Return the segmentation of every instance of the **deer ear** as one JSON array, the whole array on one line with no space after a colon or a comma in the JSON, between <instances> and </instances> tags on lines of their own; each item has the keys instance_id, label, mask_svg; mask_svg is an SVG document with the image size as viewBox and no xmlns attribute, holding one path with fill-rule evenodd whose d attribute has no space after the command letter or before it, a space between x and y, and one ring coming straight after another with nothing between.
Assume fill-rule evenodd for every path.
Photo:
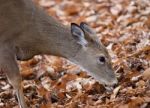
<instances>
[{"instance_id":1,"label":"deer ear","mask_svg":"<svg viewBox=\"0 0 150 108\"><path fill-rule=\"evenodd\" d=\"M82 23L81 21L80 26L83 30L85 32L91 35L96 35L96 33L87 23L83 22Z\"/></svg>"},{"instance_id":2,"label":"deer ear","mask_svg":"<svg viewBox=\"0 0 150 108\"><path fill-rule=\"evenodd\" d=\"M99 41L98 37L96 36L96 32L87 24L85 22L81 22L80 25L80 26L84 32L87 37L87 38L91 39L95 41Z\"/></svg>"},{"instance_id":3,"label":"deer ear","mask_svg":"<svg viewBox=\"0 0 150 108\"><path fill-rule=\"evenodd\" d=\"M86 39L85 38L83 30L80 28L80 26L74 23L71 23L71 33L73 37L77 42L79 44L83 46L86 46L88 43Z\"/></svg>"}]
</instances>

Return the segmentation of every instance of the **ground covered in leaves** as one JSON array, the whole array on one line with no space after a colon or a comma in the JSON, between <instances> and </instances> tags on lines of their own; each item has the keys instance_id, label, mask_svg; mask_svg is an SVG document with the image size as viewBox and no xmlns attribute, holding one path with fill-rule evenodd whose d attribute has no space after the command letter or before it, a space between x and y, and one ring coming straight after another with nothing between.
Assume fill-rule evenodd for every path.
<instances>
[{"instance_id":1,"label":"ground covered in leaves","mask_svg":"<svg viewBox=\"0 0 150 108\"><path fill-rule=\"evenodd\" d=\"M68 25L72 22L79 23L83 21L86 22L95 29L99 37L107 48L112 58L113 67L117 76L119 83L112 91L111 87L104 86L98 83L90 76L85 72L78 67L72 64L68 61L62 58L50 56L37 56L30 60L26 62L19 62L21 66L20 67L23 80L24 95L25 95L27 104L32 108L150 108L150 1L148 0L34 0L37 5L41 5L48 13L53 16L66 25ZM0 75L0 108L18 108L16 98L13 89L6 79L5 75Z\"/></svg>"}]
</instances>

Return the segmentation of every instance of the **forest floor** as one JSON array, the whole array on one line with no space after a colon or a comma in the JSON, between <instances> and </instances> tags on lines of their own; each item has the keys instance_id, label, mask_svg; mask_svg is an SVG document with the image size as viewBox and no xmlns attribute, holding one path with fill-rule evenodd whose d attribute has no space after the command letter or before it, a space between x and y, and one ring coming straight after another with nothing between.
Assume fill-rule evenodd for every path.
<instances>
[{"instance_id":1,"label":"forest floor","mask_svg":"<svg viewBox=\"0 0 150 108\"><path fill-rule=\"evenodd\" d=\"M107 48L111 56L112 60L113 68L117 77L119 82L117 86L112 90L112 88L108 86L104 86L95 81L94 79L85 72L65 59L63 58L44 55L42 56L39 55L28 61L24 62L18 62L20 65L21 74L23 78L22 85L23 83L24 94L26 98L26 103L32 108L150 108L150 1L148 0L34 0L36 4L42 6L46 10L48 14L54 17L64 24L69 26L71 22L79 23L84 21L94 28L102 42ZM0 75L0 108L18 108L18 105L13 88L8 82L5 75Z\"/></svg>"}]
</instances>

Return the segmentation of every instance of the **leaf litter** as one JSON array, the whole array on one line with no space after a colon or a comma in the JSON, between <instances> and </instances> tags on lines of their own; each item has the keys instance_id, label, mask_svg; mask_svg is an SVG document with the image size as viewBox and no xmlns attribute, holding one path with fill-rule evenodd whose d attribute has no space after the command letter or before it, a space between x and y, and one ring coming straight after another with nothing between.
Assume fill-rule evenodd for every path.
<instances>
[{"instance_id":1,"label":"leaf litter","mask_svg":"<svg viewBox=\"0 0 150 108\"><path fill-rule=\"evenodd\" d=\"M119 82L119 84L113 89L107 86L102 85L97 82L89 75L86 72L67 60L63 58L45 55L41 56L39 55L28 61L24 62L19 62L20 66L21 74L23 78L22 84L23 84L24 93L27 104L32 108L38 107L39 108L150 108L150 30L150 0L135 0L137 1L129 0L70 0L34 0L36 4L42 6L46 10L48 14L56 18L64 24L68 25L72 22L79 23L83 21L87 22L91 26L95 29L99 37L102 41L105 46L107 47L112 58L112 63ZM0 108L9 108L11 107L18 108L17 99L16 101L15 94L12 88L9 84L7 80L5 75L0 75Z\"/></svg>"}]
</instances>

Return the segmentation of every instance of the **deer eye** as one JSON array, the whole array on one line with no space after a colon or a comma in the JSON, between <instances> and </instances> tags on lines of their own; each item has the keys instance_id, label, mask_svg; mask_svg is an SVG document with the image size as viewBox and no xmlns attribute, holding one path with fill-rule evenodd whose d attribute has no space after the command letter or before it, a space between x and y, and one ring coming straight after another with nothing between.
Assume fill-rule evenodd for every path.
<instances>
[{"instance_id":1,"label":"deer eye","mask_svg":"<svg viewBox=\"0 0 150 108\"><path fill-rule=\"evenodd\" d=\"M106 61L105 57L104 56L100 56L99 58L99 62L100 64L104 64Z\"/></svg>"}]
</instances>

